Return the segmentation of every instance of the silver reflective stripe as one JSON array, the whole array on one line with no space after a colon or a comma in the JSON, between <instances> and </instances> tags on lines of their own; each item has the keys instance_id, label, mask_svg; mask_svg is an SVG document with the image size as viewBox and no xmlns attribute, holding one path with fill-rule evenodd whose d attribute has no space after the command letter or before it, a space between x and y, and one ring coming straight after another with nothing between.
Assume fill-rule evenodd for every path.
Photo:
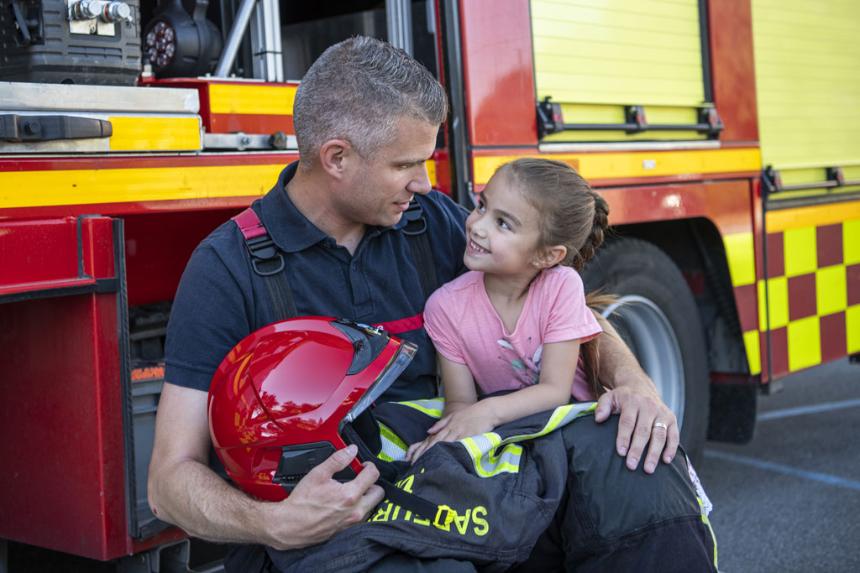
<instances>
[{"instance_id":1,"label":"silver reflective stripe","mask_svg":"<svg viewBox=\"0 0 860 573\"><path fill-rule=\"evenodd\" d=\"M398 461L404 459L408 448L404 442L387 426L377 421L380 430L381 450L377 457L385 461Z\"/></svg>"},{"instance_id":2,"label":"silver reflective stripe","mask_svg":"<svg viewBox=\"0 0 860 573\"><path fill-rule=\"evenodd\" d=\"M496 432L490 432L458 440L460 444L464 446L472 459L476 473L481 477L491 477L500 473L518 473L522 450L516 443L544 436L568 424L579 417L591 414L596 408L596 401L586 403L570 404L556 408L550 416L543 428L536 432L528 434L513 435L503 439Z\"/></svg>"},{"instance_id":3,"label":"silver reflective stripe","mask_svg":"<svg viewBox=\"0 0 860 573\"><path fill-rule=\"evenodd\" d=\"M700 500L702 505L702 509L705 515L709 516L713 508L712 503L704 490L699 478L689 458L685 455L686 463L689 476L691 481L694 486L697 496Z\"/></svg>"},{"instance_id":4,"label":"silver reflective stripe","mask_svg":"<svg viewBox=\"0 0 860 573\"><path fill-rule=\"evenodd\" d=\"M500 436L494 432L490 432L463 439L459 441L466 449L472 459L476 473L480 477L491 477L500 473L518 473L522 454L522 447L514 444L504 446L498 454L493 454L502 441Z\"/></svg>"}]
</instances>

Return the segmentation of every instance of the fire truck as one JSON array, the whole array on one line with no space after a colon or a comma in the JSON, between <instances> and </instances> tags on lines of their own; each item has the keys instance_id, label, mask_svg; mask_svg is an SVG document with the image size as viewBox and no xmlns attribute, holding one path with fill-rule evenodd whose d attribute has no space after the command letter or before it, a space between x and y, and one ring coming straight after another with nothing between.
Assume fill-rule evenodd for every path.
<instances>
[{"instance_id":1,"label":"fire truck","mask_svg":"<svg viewBox=\"0 0 860 573\"><path fill-rule=\"evenodd\" d=\"M157 520L147 506L146 479L163 371L163 344L171 300L190 252L210 231L270 189L283 165L298 159L291 114L298 82L313 60L329 45L357 33L379 37L405 49L435 73L448 92L452 109L427 168L434 185L468 207L498 166L520 156L560 159L577 169L609 201L614 234L583 275L587 286L618 296L605 310L682 423L682 440L695 455L706 438L743 442L753 437L757 397L777 389L782 376L847 356L860 357L860 38L860 4L834 0L420 0L285 2L271 0L179 1L3 0L0 4L0 465L0 570L16 565L15 552L38 547L128 571L187 571L189 548L184 533Z\"/></svg>"}]
</instances>

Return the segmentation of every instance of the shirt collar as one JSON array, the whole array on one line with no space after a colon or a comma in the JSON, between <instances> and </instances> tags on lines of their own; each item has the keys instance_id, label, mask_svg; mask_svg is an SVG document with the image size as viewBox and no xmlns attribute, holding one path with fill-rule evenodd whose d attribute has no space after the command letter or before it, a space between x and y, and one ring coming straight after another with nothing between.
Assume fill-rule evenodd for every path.
<instances>
[{"instance_id":1,"label":"shirt collar","mask_svg":"<svg viewBox=\"0 0 860 573\"><path fill-rule=\"evenodd\" d=\"M274 188L261 199L261 217L270 236L276 245L285 252L298 252L326 239L327 235L312 223L299 211L290 198L285 187L294 176L297 170L298 162L293 162L283 169Z\"/></svg>"}]
</instances>

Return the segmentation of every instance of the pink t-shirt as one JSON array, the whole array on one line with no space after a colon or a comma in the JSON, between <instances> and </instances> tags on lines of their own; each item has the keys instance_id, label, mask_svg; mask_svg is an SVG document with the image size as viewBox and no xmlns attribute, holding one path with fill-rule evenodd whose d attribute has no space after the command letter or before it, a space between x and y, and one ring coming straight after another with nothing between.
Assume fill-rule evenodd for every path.
<instances>
[{"instance_id":1,"label":"pink t-shirt","mask_svg":"<svg viewBox=\"0 0 860 573\"><path fill-rule=\"evenodd\" d=\"M576 271L569 267L558 266L543 271L533 280L514 331L508 334L485 289L482 272L471 271L444 285L431 295L424 310L425 327L438 352L451 361L467 365L482 393L520 389L539 382L542 344L573 340L588 341L603 330L586 304L583 283ZM580 359L572 386L572 397L581 401L594 399Z\"/></svg>"}]
</instances>

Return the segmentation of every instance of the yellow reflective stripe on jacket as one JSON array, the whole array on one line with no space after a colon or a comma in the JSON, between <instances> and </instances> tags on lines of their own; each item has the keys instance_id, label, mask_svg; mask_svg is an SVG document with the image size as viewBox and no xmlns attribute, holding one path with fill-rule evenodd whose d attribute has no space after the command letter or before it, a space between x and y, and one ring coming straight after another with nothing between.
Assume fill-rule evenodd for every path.
<instances>
[{"instance_id":1,"label":"yellow reflective stripe on jacket","mask_svg":"<svg viewBox=\"0 0 860 573\"><path fill-rule=\"evenodd\" d=\"M569 423L579 417L593 413L597 406L596 402L570 404L556 408L545 426L537 432L531 434L519 435L515 435L502 440L501 445L533 439L543 436Z\"/></svg>"},{"instance_id":2,"label":"yellow reflective stripe on jacket","mask_svg":"<svg viewBox=\"0 0 860 573\"><path fill-rule=\"evenodd\" d=\"M518 473L522 454L522 447L517 445L507 445L497 454L493 454L502 441L500 436L494 432L490 432L459 440L467 450L474 464L475 471L479 477L491 477L503 473Z\"/></svg>"},{"instance_id":3,"label":"yellow reflective stripe on jacket","mask_svg":"<svg viewBox=\"0 0 860 573\"><path fill-rule=\"evenodd\" d=\"M377 456L380 459L384 461L392 461L404 459L408 446L388 427L384 424L377 421L379 427L381 443L381 450Z\"/></svg>"},{"instance_id":4,"label":"yellow reflective stripe on jacket","mask_svg":"<svg viewBox=\"0 0 860 573\"><path fill-rule=\"evenodd\" d=\"M596 408L596 402L570 404L556 408L543 428L532 434L513 435L503 439L495 432L490 432L458 440L467 450L473 462L476 473L481 477L491 477L503 472L512 473L518 472L522 448L515 443L544 436L580 417L592 413ZM497 453L498 447L502 447L501 451Z\"/></svg>"},{"instance_id":5,"label":"yellow reflective stripe on jacket","mask_svg":"<svg viewBox=\"0 0 860 573\"><path fill-rule=\"evenodd\" d=\"M397 403L417 410L428 416L435 418L441 418L444 405L444 398L434 398L432 399L428 399L408 401L398 402Z\"/></svg>"},{"instance_id":6,"label":"yellow reflective stripe on jacket","mask_svg":"<svg viewBox=\"0 0 860 573\"><path fill-rule=\"evenodd\" d=\"M705 511L704 505L702 499L697 496L696 498L700 508L700 513L702 522L706 525L710 533L714 547L713 558L714 567L718 570L718 554L717 541L712 527L708 517Z\"/></svg>"}]
</instances>

